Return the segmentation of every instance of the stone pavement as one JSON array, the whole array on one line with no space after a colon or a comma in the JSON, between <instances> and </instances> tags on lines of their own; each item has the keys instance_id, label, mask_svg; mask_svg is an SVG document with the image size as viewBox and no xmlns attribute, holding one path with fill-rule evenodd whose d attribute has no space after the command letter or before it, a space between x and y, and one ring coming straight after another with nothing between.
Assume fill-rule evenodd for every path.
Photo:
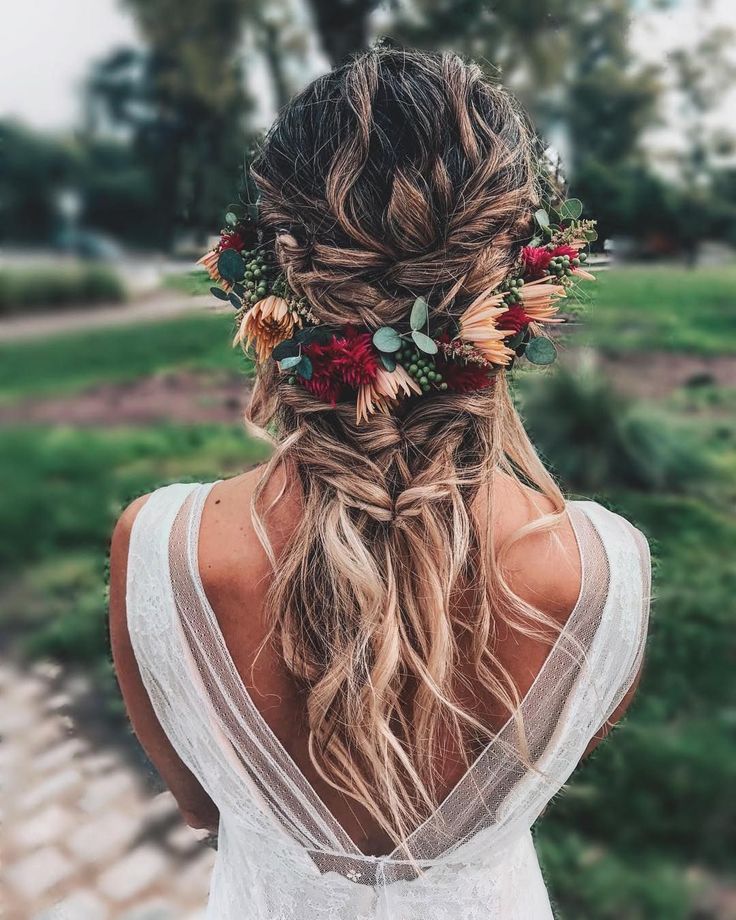
<instances>
[{"instance_id":1,"label":"stone pavement","mask_svg":"<svg viewBox=\"0 0 736 920\"><path fill-rule=\"evenodd\" d=\"M0 771L2 812L0 838L3 884L0 902L1 920L196 920L203 917L215 852L202 838L202 833L183 824L171 794L155 790L128 756L127 747L93 740L74 716L82 699L90 703L91 686L83 677L66 675L57 665L42 662L28 669L0 660Z\"/></svg>"}]
</instances>

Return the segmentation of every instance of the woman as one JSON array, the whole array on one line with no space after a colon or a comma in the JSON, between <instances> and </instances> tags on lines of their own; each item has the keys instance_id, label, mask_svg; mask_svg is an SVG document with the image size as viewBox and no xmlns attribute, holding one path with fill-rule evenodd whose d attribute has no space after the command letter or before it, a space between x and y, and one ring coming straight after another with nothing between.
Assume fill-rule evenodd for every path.
<instances>
[{"instance_id":1,"label":"woman","mask_svg":"<svg viewBox=\"0 0 736 920\"><path fill-rule=\"evenodd\" d=\"M641 663L648 611L650 557L641 533L597 504L566 501L534 452L508 395L506 372L522 354L543 364L553 348L543 331L557 316L557 301L581 275L589 221L564 220L546 243L527 246L539 197L533 136L508 95L454 55L427 55L380 49L366 53L311 85L285 108L269 134L252 172L260 191L258 227L236 220L204 262L240 308L239 339L256 351L257 379L249 413L251 422L277 432L270 463L223 482L169 486L134 502L119 519L112 545L111 629L116 668L134 728L191 825L220 831L207 917L269 920L550 918L551 912L529 828L580 761L618 721L631 699Z\"/></svg>"}]
</instances>

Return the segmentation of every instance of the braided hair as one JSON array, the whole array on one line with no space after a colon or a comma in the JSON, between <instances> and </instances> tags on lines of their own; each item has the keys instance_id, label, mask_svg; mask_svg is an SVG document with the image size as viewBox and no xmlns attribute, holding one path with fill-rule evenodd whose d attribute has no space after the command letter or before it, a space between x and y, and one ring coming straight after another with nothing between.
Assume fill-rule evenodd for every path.
<instances>
[{"instance_id":1,"label":"braided hair","mask_svg":"<svg viewBox=\"0 0 736 920\"><path fill-rule=\"evenodd\" d=\"M267 365L261 367L250 409L251 422L277 429L277 447L254 496L254 520L268 550L267 511L261 507L264 488L277 466L284 466L300 487L304 512L278 561L266 605L287 665L306 686L311 760L325 780L363 805L397 842L437 806L437 752L449 735L463 752L468 736L489 737L491 730L461 705L457 691L461 640L469 640L476 677L501 708L513 712L519 702L512 682L494 653L493 630L499 617L528 634L551 629L549 619L520 600L508 587L494 554L491 523L477 520L472 506L481 489L489 491L495 470L506 469L551 497L558 513L565 507L560 492L537 458L509 398L503 372L489 390L422 397L358 426L353 405L328 406L301 387L289 386ZM428 54L381 48L367 52L315 81L285 107L267 136L251 171L260 192L259 219L294 292L306 300L318 323L385 325L405 317L417 295L428 300L431 317L458 316L477 294L505 278L527 236L538 193L533 132L510 96L455 54ZM463 618L456 614L459 596L465 600Z\"/></svg>"}]
</instances>

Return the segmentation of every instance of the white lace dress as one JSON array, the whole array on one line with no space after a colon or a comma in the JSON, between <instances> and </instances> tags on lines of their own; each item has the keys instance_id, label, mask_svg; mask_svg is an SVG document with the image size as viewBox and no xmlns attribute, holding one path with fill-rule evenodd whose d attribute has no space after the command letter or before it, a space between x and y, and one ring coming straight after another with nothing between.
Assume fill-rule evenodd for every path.
<instances>
[{"instance_id":1,"label":"white lace dress","mask_svg":"<svg viewBox=\"0 0 736 920\"><path fill-rule=\"evenodd\" d=\"M568 503L582 559L583 579L578 604L521 705L534 769L521 761L515 720L510 720L480 755L435 813L407 838L413 861L398 849L386 857L363 856L321 801L257 710L235 668L202 585L197 564L198 527L210 484L176 484L156 491L137 516L131 537L127 587L127 620L141 675L161 724L179 754L220 809L219 845L206 916L210 920L547 920L553 916L530 833L531 825L574 770L592 736L617 706L632 683L641 662L649 612L650 570L648 547L642 535L620 517L591 502Z\"/></svg>"}]
</instances>

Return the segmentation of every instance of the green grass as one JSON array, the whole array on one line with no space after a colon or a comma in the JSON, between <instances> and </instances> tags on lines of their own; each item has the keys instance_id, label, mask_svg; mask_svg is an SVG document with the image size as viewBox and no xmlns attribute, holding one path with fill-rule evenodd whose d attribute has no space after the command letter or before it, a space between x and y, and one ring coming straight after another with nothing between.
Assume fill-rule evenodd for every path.
<instances>
[{"instance_id":1,"label":"green grass","mask_svg":"<svg viewBox=\"0 0 736 920\"><path fill-rule=\"evenodd\" d=\"M192 295L202 295L209 294L210 288L215 284L203 270L194 270L184 274L174 274L166 276L163 281L165 287L172 290Z\"/></svg>"},{"instance_id":2,"label":"green grass","mask_svg":"<svg viewBox=\"0 0 736 920\"><path fill-rule=\"evenodd\" d=\"M250 365L240 351L231 347L232 323L230 315L186 315L172 320L94 330L85 333L60 335L53 338L0 345L0 401L7 402L23 396L67 394L99 383L125 381L167 370L196 369L250 370Z\"/></svg>"},{"instance_id":3,"label":"green grass","mask_svg":"<svg viewBox=\"0 0 736 920\"><path fill-rule=\"evenodd\" d=\"M686 269L678 267L619 267L599 272L591 296L592 304L585 320L593 340L601 345L619 351L660 349L705 355L736 353L736 267Z\"/></svg>"}]
</instances>

